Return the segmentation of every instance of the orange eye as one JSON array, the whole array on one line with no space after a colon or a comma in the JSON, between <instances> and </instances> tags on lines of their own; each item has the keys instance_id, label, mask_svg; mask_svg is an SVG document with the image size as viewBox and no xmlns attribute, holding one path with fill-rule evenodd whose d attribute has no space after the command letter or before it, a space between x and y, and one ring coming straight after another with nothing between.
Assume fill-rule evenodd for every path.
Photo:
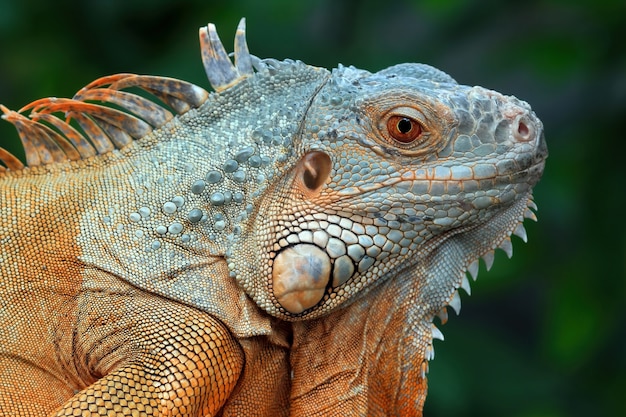
<instances>
[{"instance_id":1,"label":"orange eye","mask_svg":"<svg viewBox=\"0 0 626 417\"><path fill-rule=\"evenodd\" d=\"M391 137L402 144L409 144L413 142L421 136L423 132L422 125L415 120L405 116L391 116L387 122L387 129Z\"/></svg>"}]
</instances>

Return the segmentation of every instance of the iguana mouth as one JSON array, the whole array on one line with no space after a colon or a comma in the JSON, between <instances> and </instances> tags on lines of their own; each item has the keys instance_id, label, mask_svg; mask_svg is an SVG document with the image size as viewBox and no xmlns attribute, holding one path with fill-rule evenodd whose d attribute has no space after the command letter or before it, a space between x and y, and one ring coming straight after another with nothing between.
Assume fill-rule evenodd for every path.
<instances>
[{"instance_id":1,"label":"iguana mouth","mask_svg":"<svg viewBox=\"0 0 626 417\"><path fill-rule=\"evenodd\" d=\"M447 185L458 184L461 188L465 181L472 180L493 181L494 185L502 184L507 185L522 183L528 184L529 188L535 185L538 181L544 169L546 154L539 154L534 157L539 161L531 164L527 167L508 172L500 173L494 168L492 174L475 176L467 168L467 174L463 175L458 172L458 168L444 168L448 174L442 174L442 167L435 167L427 169L418 169L414 171L410 171L399 177L391 177L384 181L373 183L365 183L354 185L332 193L338 197L342 198L355 196L362 197L381 189L397 186L400 184L419 183L424 184L423 187L429 187L426 184L437 182ZM452 171L457 170L456 176Z\"/></svg>"}]
</instances>

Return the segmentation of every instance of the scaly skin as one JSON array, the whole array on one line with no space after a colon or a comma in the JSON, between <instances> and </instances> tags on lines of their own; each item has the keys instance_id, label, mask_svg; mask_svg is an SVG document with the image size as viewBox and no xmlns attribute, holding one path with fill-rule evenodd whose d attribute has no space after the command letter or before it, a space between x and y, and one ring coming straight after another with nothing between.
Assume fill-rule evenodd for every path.
<instances>
[{"instance_id":1,"label":"scaly skin","mask_svg":"<svg viewBox=\"0 0 626 417\"><path fill-rule=\"evenodd\" d=\"M238 416L421 416L433 338L443 338L432 318L447 319L446 307L461 308L457 288L469 289L466 271L475 277L480 256L490 265L496 247L511 253L510 234L526 237L521 222L532 215L531 191L541 175L547 153L540 122L526 103L483 88L459 85L446 74L422 64L402 64L374 74L346 66L330 71L291 61L260 60L247 52L243 20L235 37L235 65L231 63L212 25L200 30L203 60L214 94L180 80L125 74L103 78L82 89L72 100L44 98L15 113L0 106L6 120L15 124L25 147L28 167L0 149L0 336L0 416L127 415ZM153 93L171 108L122 91L134 85ZM64 113L66 122L52 114Z\"/></svg>"}]
</instances>

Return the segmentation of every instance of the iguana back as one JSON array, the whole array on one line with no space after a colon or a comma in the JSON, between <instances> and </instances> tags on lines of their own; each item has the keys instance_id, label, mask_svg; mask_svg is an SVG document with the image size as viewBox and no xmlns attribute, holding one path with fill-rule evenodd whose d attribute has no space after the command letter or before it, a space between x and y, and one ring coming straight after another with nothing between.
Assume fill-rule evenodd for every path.
<instances>
[{"instance_id":1,"label":"iguana back","mask_svg":"<svg viewBox=\"0 0 626 417\"><path fill-rule=\"evenodd\" d=\"M470 290L465 271L475 277L481 255L490 267L495 247L510 252L510 234L525 235L521 220L532 216L531 189L542 173L546 152L541 123L526 103L482 88L458 85L450 76L423 64L401 64L373 74L342 65L332 72L293 61L260 60L248 53L243 20L237 31L233 66L212 25L200 30L203 61L214 93L176 79L125 74L101 78L79 91L73 99L43 99L15 112L2 107L4 118L16 125L26 151L27 167L6 151L0 151L0 301L0 415L108 415L420 415L425 395L427 362L433 355L432 338L443 338L431 321L437 315L446 322L446 305L460 309L458 287ZM137 95L136 86L152 96Z\"/></svg>"}]
</instances>

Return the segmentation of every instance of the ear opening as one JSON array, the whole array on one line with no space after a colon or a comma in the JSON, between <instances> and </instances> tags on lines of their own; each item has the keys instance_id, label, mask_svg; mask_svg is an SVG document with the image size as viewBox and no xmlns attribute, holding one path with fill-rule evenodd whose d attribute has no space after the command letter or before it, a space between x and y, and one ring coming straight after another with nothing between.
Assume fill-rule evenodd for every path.
<instances>
[{"instance_id":1,"label":"ear opening","mask_svg":"<svg viewBox=\"0 0 626 417\"><path fill-rule=\"evenodd\" d=\"M332 167L332 161L327 153L320 151L313 151L304 155L297 165L296 180L299 185L302 192L309 198L316 196L320 192L330 175Z\"/></svg>"}]
</instances>

